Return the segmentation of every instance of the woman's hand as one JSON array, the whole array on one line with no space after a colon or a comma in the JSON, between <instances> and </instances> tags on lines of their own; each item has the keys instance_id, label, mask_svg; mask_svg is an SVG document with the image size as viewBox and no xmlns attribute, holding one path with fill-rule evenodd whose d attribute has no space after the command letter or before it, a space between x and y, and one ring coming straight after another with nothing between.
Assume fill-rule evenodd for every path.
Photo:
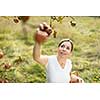
<instances>
[{"instance_id":1,"label":"woman's hand","mask_svg":"<svg viewBox=\"0 0 100 100\"><path fill-rule=\"evenodd\" d=\"M40 24L38 28L37 29L37 30L35 34L35 41L39 43L42 43L46 41L52 32L52 30L50 26L48 25L46 24L48 23L43 22L45 23Z\"/></svg>"},{"instance_id":2,"label":"woman's hand","mask_svg":"<svg viewBox=\"0 0 100 100\"><path fill-rule=\"evenodd\" d=\"M70 83L84 83L84 80L80 77L73 74L71 74L71 78Z\"/></svg>"}]
</instances>

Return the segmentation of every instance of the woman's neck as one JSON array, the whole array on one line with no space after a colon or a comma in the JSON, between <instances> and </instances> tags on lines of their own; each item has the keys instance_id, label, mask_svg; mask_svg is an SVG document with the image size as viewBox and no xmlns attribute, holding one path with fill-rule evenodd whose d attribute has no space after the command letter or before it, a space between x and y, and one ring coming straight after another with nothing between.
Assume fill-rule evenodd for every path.
<instances>
[{"instance_id":1,"label":"woman's neck","mask_svg":"<svg viewBox=\"0 0 100 100\"><path fill-rule=\"evenodd\" d=\"M57 55L57 59L61 62L66 62L66 59L68 58Z\"/></svg>"},{"instance_id":2,"label":"woman's neck","mask_svg":"<svg viewBox=\"0 0 100 100\"><path fill-rule=\"evenodd\" d=\"M57 55L57 58L58 62L61 66L63 69L65 67L66 61L67 58L63 57L61 57Z\"/></svg>"}]
</instances>

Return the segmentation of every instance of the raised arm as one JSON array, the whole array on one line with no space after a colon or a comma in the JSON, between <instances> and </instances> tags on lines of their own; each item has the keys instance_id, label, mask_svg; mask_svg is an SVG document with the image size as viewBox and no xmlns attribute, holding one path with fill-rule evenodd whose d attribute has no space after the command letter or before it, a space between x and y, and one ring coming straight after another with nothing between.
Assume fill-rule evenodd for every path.
<instances>
[{"instance_id":1,"label":"raised arm","mask_svg":"<svg viewBox=\"0 0 100 100\"><path fill-rule=\"evenodd\" d=\"M35 36L35 44L33 50L33 59L39 63L43 65L46 65L48 62L48 56L46 55L42 55L41 52L41 44L47 40L50 35L52 31L51 27L45 23L44 23L40 24L40 25L36 32L34 38Z\"/></svg>"},{"instance_id":2,"label":"raised arm","mask_svg":"<svg viewBox=\"0 0 100 100\"><path fill-rule=\"evenodd\" d=\"M37 42L36 41L33 49L33 59L37 62L43 65L46 65L48 61L48 57L46 55L42 55L41 52L41 44L40 44Z\"/></svg>"}]
</instances>

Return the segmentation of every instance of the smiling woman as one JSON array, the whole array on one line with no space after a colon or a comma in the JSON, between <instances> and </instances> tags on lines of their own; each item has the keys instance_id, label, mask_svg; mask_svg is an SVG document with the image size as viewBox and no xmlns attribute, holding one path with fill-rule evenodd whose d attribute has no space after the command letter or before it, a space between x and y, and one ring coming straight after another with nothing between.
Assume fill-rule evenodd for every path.
<instances>
[{"instance_id":1,"label":"smiling woman","mask_svg":"<svg viewBox=\"0 0 100 100\"><path fill-rule=\"evenodd\" d=\"M52 56L42 55L41 52L41 44L46 40L48 40L48 37L51 35L48 35L47 31L43 30L40 29L42 28L38 28L37 33L36 31L35 38L39 33L39 37L41 40L41 41L38 39L35 39L35 44L33 50L33 56L34 60L43 65L47 68L46 69L47 82L52 83L70 83L71 79L75 80L79 80L82 79L74 76L76 75L71 75L72 63L70 59L69 58L69 57L71 54L73 50L73 42L69 39L65 39L61 40L59 44L58 45L57 55L50 55ZM51 29L50 26L48 26L45 22L45 25L47 29ZM44 24L39 24L42 25L44 26ZM76 81L79 82L83 82L81 81Z\"/></svg>"}]
</instances>

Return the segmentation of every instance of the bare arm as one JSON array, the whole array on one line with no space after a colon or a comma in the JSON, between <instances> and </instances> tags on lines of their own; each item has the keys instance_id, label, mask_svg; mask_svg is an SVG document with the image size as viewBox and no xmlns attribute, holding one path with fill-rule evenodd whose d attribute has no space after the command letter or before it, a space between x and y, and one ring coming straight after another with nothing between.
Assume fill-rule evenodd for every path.
<instances>
[{"instance_id":1,"label":"bare arm","mask_svg":"<svg viewBox=\"0 0 100 100\"><path fill-rule=\"evenodd\" d=\"M38 27L35 35L35 44L33 50L33 59L39 63L43 65L46 65L48 62L48 56L44 55L41 54L41 44L46 41L52 32L52 30L50 26L48 25L46 24L48 23L42 23L41 25L40 23L39 29Z\"/></svg>"},{"instance_id":2,"label":"bare arm","mask_svg":"<svg viewBox=\"0 0 100 100\"><path fill-rule=\"evenodd\" d=\"M33 49L33 59L39 63L43 65L46 65L48 61L48 56L44 55L41 54L41 44L37 42L36 41Z\"/></svg>"}]
</instances>

